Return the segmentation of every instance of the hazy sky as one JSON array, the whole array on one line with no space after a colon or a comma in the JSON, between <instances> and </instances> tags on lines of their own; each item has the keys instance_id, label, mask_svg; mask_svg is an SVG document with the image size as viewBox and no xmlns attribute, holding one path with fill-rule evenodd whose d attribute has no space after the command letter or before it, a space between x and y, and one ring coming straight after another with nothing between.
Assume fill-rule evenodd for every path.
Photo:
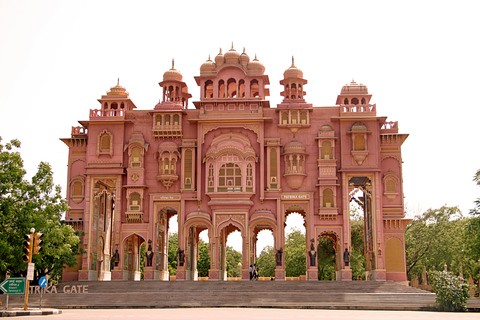
<instances>
[{"instance_id":1,"label":"hazy sky","mask_svg":"<svg viewBox=\"0 0 480 320\"><path fill-rule=\"evenodd\" d=\"M211 54L212 60L222 47L223 53L230 49L232 41L238 52L245 50L252 60L256 56L264 64L270 80L271 107L281 102L279 82L294 56L296 66L302 70L306 79L306 101L316 106L334 105L342 86L353 79L366 85L377 108L377 116L388 116L388 121L399 121L400 132L411 134L402 147L405 201L410 214L444 205L460 207L465 214L473 207L473 201L480 196L480 189L471 179L479 168L480 71L479 20L480 1L144 1L86 1L0 0L0 135L5 141L17 137L22 143L21 151L29 177L33 175L39 162L46 161L53 165L55 184L66 187L68 147L58 139L69 137L73 126L78 126L78 120L88 120L90 109L101 108L98 99L120 80L139 109L152 109L161 97L159 83L175 58L175 68L182 73L192 95L190 106L199 98L199 90L193 77L199 75L200 66Z\"/></svg>"}]
</instances>

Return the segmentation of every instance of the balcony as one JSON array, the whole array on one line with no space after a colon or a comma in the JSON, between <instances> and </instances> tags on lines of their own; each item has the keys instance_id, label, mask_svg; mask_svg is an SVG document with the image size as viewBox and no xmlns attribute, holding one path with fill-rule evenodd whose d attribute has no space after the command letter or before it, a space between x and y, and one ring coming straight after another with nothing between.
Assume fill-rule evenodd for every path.
<instances>
[{"instance_id":1,"label":"balcony","mask_svg":"<svg viewBox=\"0 0 480 320\"><path fill-rule=\"evenodd\" d=\"M351 104L347 105L340 105L340 114L342 117L346 117L371 116L376 116L376 104L358 104L356 105Z\"/></svg>"},{"instance_id":2,"label":"balcony","mask_svg":"<svg viewBox=\"0 0 480 320\"><path fill-rule=\"evenodd\" d=\"M125 115L125 110L123 109L91 109L90 112L90 119L101 120L109 118L124 119Z\"/></svg>"}]
</instances>

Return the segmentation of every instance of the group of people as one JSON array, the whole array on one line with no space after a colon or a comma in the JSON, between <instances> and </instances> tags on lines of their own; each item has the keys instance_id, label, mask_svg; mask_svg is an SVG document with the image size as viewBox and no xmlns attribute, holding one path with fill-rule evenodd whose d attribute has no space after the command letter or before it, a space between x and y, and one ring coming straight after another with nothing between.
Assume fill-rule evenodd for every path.
<instances>
[{"instance_id":1,"label":"group of people","mask_svg":"<svg viewBox=\"0 0 480 320\"><path fill-rule=\"evenodd\" d=\"M258 271L255 266L256 265L250 265L249 269L250 279L251 280L258 280Z\"/></svg>"}]
</instances>

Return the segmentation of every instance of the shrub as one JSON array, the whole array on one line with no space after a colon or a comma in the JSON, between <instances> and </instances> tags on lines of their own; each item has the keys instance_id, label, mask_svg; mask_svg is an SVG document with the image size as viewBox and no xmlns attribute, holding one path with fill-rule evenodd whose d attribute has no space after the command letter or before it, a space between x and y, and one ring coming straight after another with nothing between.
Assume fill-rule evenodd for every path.
<instances>
[{"instance_id":1,"label":"shrub","mask_svg":"<svg viewBox=\"0 0 480 320\"><path fill-rule=\"evenodd\" d=\"M455 276L448 272L444 271L440 272L438 271L429 272L429 278L432 288L436 295L436 302L440 311L447 311L451 312L462 311L466 311L466 303L470 296L469 292L470 288L470 285L466 283L462 283L463 279Z\"/></svg>"}]
</instances>

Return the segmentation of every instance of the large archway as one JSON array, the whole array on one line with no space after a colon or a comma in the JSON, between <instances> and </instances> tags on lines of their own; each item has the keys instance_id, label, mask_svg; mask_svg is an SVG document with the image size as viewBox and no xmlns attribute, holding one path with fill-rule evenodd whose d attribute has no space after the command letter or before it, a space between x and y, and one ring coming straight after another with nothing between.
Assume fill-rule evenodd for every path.
<instances>
[{"instance_id":1,"label":"large archway","mask_svg":"<svg viewBox=\"0 0 480 320\"><path fill-rule=\"evenodd\" d=\"M337 275L340 268L338 256L339 247L337 235L333 232L324 232L320 234L317 240L317 250L318 276L318 280L337 280Z\"/></svg>"},{"instance_id":2,"label":"large archway","mask_svg":"<svg viewBox=\"0 0 480 320\"><path fill-rule=\"evenodd\" d=\"M349 257L351 265L352 273L355 278L364 278L367 280L372 280L372 271L376 269L375 262L374 229L373 230L374 218L374 213L372 197L372 183L370 178L366 176L358 176L349 179L349 209L351 248Z\"/></svg>"},{"instance_id":3,"label":"large archway","mask_svg":"<svg viewBox=\"0 0 480 320\"><path fill-rule=\"evenodd\" d=\"M285 276L287 280L298 280L306 278L307 259L306 222L306 212L301 206L291 205L285 213L284 235L284 254Z\"/></svg>"},{"instance_id":4,"label":"large archway","mask_svg":"<svg viewBox=\"0 0 480 320\"><path fill-rule=\"evenodd\" d=\"M141 244L145 242L145 239L137 234L132 234L127 237L123 240L124 256L124 272L126 272L126 280L135 281L141 281L140 255L141 249L140 251Z\"/></svg>"}]
</instances>

